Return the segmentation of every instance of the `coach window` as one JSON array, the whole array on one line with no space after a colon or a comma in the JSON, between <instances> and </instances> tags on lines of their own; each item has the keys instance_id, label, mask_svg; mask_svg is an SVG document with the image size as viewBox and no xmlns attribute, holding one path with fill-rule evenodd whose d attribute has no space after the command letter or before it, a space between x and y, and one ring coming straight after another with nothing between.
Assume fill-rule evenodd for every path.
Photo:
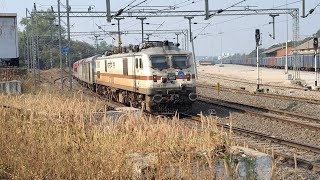
<instances>
[{"instance_id":1,"label":"coach window","mask_svg":"<svg viewBox=\"0 0 320 180\"><path fill-rule=\"evenodd\" d=\"M142 58L139 59L140 69L143 69L143 63Z\"/></svg>"},{"instance_id":2,"label":"coach window","mask_svg":"<svg viewBox=\"0 0 320 180\"><path fill-rule=\"evenodd\" d=\"M107 69L108 63L107 65L107 60L105 60L105 72L107 72L107 71L108 67Z\"/></svg>"},{"instance_id":3,"label":"coach window","mask_svg":"<svg viewBox=\"0 0 320 180\"><path fill-rule=\"evenodd\" d=\"M139 66L138 65L138 58L136 58L135 61L135 66L137 70Z\"/></svg>"}]
</instances>

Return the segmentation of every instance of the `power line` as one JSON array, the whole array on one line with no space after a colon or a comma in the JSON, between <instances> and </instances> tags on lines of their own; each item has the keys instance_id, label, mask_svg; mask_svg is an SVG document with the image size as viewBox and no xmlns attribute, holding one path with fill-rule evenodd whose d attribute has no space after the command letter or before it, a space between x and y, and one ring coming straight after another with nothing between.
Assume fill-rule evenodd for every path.
<instances>
[{"instance_id":1,"label":"power line","mask_svg":"<svg viewBox=\"0 0 320 180\"><path fill-rule=\"evenodd\" d=\"M214 13L209 15L209 18L217 14L219 14L226 10L227 10L246 1L247 0L243 0L230 6L224 9L221 9ZM212 21L204 27L200 32L200 33L199 32L196 36L195 35L193 39L196 39L199 34L201 34L212 22ZM237 18L235 19L238 19L243 17L245 16L241 16Z\"/></svg>"},{"instance_id":2,"label":"power line","mask_svg":"<svg viewBox=\"0 0 320 180\"><path fill-rule=\"evenodd\" d=\"M309 13L304 17L306 17L312 14L319 5L320 7L320 3L318 4L314 7L314 8L309 11Z\"/></svg>"},{"instance_id":3,"label":"power line","mask_svg":"<svg viewBox=\"0 0 320 180\"><path fill-rule=\"evenodd\" d=\"M133 6L126 10L127 11L128 11L140 5L141 4L146 2L147 1L149 0L145 0Z\"/></svg>"},{"instance_id":4,"label":"power line","mask_svg":"<svg viewBox=\"0 0 320 180\"><path fill-rule=\"evenodd\" d=\"M200 28L193 31L196 31L202 29L194 38L195 39L196 39L198 35L202 33L207 27L212 26L219 24L221 24L231 21L236 20L241 18L246 17L246 15L242 15L244 16L241 16L234 18L228 20L213 24L212 23L211 25L212 21L203 28ZM278 8L283 7L289 5L296 4L294 3L298 3L301 1L299 0L289 3L284 4L279 6L274 7L274 8ZM235 6L245 1L245 0L242 1L237 3L229 7L228 8L234 7ZM222 10L224 11L227 10L227 7L226 9ZM318 7L320 4L319 2Z\"/></svg>"}]
</instances>

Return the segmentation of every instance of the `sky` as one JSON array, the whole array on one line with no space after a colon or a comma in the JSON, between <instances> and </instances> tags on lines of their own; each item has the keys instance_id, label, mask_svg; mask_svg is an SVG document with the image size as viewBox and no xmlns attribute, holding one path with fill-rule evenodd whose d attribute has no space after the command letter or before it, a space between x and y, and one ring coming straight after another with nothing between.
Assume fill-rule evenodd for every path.
<instances>
[{"instance_id":1,"label":"sky","mask_svg":"<svg viewBox=\"0 0 320 180\"><path fill-rule=\"evenodd\" d=\"M195 54L198 56L219 56L221 52L233 54L236 53L250 53L255 47L255 39L254 37L255 29L259 28L262 34L262 47L267 48L274 44L286 42L287 38L287 15L281 15L275 19L276 39L272 39L268 34L272 34L272 24L268 24L273 20L267 15L262 15L258 16L215 16L206 21L203 17L193 18L192 22L198 24L192 24L192 30L194 35L198 35L194 41L195 47ZM53 6L54 10L57 11L57 0L0 0L0 12L10 12L17 13L19 20L26 16L26 8L31 11L35 2L37 6L37 10L45 10ZM147 0L138 8L155 9L161 9L170 7L180 7L176 10L204 10L204 0ZM118 27L106 22L106 18L70 18L71 32L89 32L98 31L97 24L107 31L116 31ZM188 29L188 21L182 17L175 18L169 17L165 18L156 17L158 18L149 18L144 21L150 25L144 25L144 29L149 30L181 30ZM247 7L259 9L274 8L285 8L287 3L287 8L300 8L301 4L299 0L247 0L230 9L236 9L243 10ZM300 39L304 38L313 34L320 29L320 5L314 13L306 18L300 18ZM106 11L105 0L69 0L72 11L87 11L89 6L93 7L93 11ZM141 21L134 18L127 18L121 21L121 30L141 30ZM209 0L210 10L224 9L242 0ZM111 0L111 10L115 11L127 6L130 2L134 1L133 5L141 2L144 0ZM138 44L141 40L141 34L131 35L122 36L123 43L126 45L131 44ZM154 34L150 36L150 40L163 40L176 41L174 32L165 34ZM87 36L73 36L70 38L94 44L94 35ZM320 0L306 0L306 10L307 12L312 8L319 4ZM288 15L289 39L292 40L292 18ZM98 37L104 40L109 44L113 43L110 36ZM184 40L183 36L179 36L179 41L182 45ZM62 5L66 4L66 0L61 0ZM19 25L20 31L24 28ZM155 7L157 6L165 6L163 7ZM64 23L67 20L63 19ZM113 20L112 23L117 22Z\"/></svg>"}]
</instances>

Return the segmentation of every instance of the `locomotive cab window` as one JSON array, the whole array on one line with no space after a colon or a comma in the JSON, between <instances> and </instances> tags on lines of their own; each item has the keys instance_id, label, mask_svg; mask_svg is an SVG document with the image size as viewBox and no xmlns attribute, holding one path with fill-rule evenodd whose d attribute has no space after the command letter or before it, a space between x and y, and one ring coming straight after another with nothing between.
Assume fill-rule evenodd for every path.
<instances>
[{"instance_id":1,"label":"locomotive cab window","mask_svg":"<svg viewBox=\"0 0 320 180\"><path fill-rule=\"evenodd\" d=\"M150 57L152 66L153 69L158 69L160 70L169 68L168 63L168 58L165 56L152 56Z\"/></svg>"},{"instance_id":2,"label":"locomotive cab window","mask_svg":"<svg viewBox=\"0 0 320 180\"><path fill-rule=\"evenodd\" d=\"M172 56L172 67L176 69L185 69L190 67L189 63L188 60L189 62L188 56Z\"/></svg>"}]
</instances>

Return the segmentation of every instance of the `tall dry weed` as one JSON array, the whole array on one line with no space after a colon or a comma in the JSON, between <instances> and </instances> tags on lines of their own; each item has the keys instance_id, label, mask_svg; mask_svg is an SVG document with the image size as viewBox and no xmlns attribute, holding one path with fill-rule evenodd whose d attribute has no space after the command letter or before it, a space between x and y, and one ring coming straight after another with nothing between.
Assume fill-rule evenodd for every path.
<instances>
[{"instance_id":1,"label":"tall dry weed","mask_svg":"<svg viewBox=\"0 0 320 180\"><path fill-rule=\"evenodd\" d=\"M225 138L215 126L212 119L203 118L202 127L187 126L175 117L173 118L154 117L142 115L136 116L130 113L122 116L115 122L106 117L96 117L95 112L105 110L105 102L84 97L81 93L66 96L56 93L39 92L35 95L28 94L15 96L11 95L0 95L0 178L25 179L57 179L108 179L113 178L117 179L132 178L133 173L127 158L131 153L157 153L156 172L151 175L160 178L198 176L200 171L202 175L215 176L212 172L200 168L200 164L208 164L216 154L212 150L223 147L221 137Z\"/></svg>"}]
</instances>

